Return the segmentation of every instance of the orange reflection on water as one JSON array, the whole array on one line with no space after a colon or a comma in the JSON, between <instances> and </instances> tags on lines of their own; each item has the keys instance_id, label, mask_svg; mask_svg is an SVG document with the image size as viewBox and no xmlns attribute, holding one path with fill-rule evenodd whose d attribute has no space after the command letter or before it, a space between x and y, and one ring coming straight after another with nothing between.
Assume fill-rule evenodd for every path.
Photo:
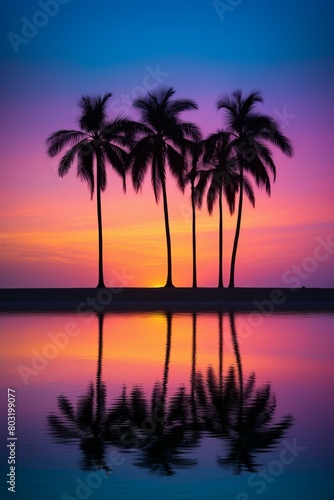
<instances>
[{"instance_id":1,"label":"orange reflection on water","mask_svg":"<svg viewBox=\"0 0 334 500\"><path fill-rule=\"evenodd\" d=\"M65 387L69 385L87 382L95 377L98 349L98 318L90 316L82 317L74 314L28 315L8 315L0 317L3 345L1 371L19 385L24 382L18 366L22 365L36 372L27 378L30 383L64 383ZM307 377L310 383L317 384L320 378L322 387L329 388L333 353L332 340L333 316L310 315L306 316L278 315L262 318L262 323L256 327L251 327L251 317L247 314L239 314L234 317L244 374L255 371L260 381L271 380L277 384L286 386ZM142 314L109 314L105 316L103 328L103 380L112 384L136 384L151 385L162 378L166 358L167 324L166 314L162 312ZM211 313L195 314L170 314L171 321L169 367L169 379L172 386L189 383L191 370L195 363L197 371L205 373L210 364L216 371L220 368L225 372L236 363L235 350L232 340L229 314Z\"/></svg>"}]
</instances>

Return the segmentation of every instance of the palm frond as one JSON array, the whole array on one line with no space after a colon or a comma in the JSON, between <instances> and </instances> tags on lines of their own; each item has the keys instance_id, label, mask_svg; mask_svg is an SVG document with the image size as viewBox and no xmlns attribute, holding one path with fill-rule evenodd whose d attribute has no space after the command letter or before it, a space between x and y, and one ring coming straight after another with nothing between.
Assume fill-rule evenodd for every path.
<instances>
[{"instance_id":1,"label":"palm frond","mask_svg":"<svg viewBox=\"0 0 334 500\"><path fill-rule=\"evenodd\" d=\"M131 421L140 426L142 425L143 421L147 418L148 414L147 404L143 390L139 386L135 386L132 391L130 397L130 401Z\"/></svg>"},{"instance_id":2,"label":"palm frond","mask_svg":"<svg viewBox=\"0 0 334 500\"><path fill-rule=\"evenodd\" d=\"M212 172L205 171L201 171L199 174L199 178L194 190L195 205L200 209L202 206L203 199L205 190L206 190L207 186L212 174Z\"/></svg>"},{"instance_id":3,"label":"palm frond","mask_svg":"<svg viewBox=\"0 0 334 500\"><path fill-rule=\"evenodd\" d=\"M109 141L115 144L124 148L133 147L135 143L136 138L141 135L149 132L148 128L144 125L140 123L133 121L123 117L118 117L113 120L107 121L104 125L102 132L103 140Z\"/></svg>"},{"instance_id":4,"label":"palm frond","mask_svg":"<svg viewBox=\"0 0 334 500\"><path fill-rule=\"evenodd\" d=\"M257 186L260 187L265 187L266 192L270 197L271 192L271 188L270 179L265 165L261 159L257 154L251 161L243 160L243 165L245 170L251 174L254 178Z\"/></svg>"},{"instance_id":5,"label":"palm frond","mask_svg":"<svg viewBox=\"0 0 334 500\"><path fill-rule=\"evenodd\" d=\"M247 383L246 383L244 388L244 392L243 397L244 395L244 401L246 401L250 398L253 393L255 385L256 380L256 376L254 372L252 372L249 377Z\"/></svg>"},{"instance_id":6,"label":"palm frond","mask_svg":"<svg viewBox=\"0 0 334 500\"><path fill-rule=\"evenodd\" d=\"M258 90L254 90L250 92L250 93L247 97L243 98L242 96L242 92L240 91L239 90L240 94L238 95L238 102L239 100L239 95L240 95L241 109L243 117L244 118L250 113L253 111L257 103L263 103L263 99L262 92Z\"/></svg>"},{"instance_id":7,"label":"palm frond","mask_svg":"<svg viewBox=\"0 0 334 500\"><path fill-rule=\"evenodd\" d=\"M134 147L130 153L128 159L128 164L131 169L131 175L134 188L137 192L141 187L145 177L147 171L149 166L153 159L154 145L154 140L150 135L141 139Z\"/></svg>"},{"instance_id":8,"label":"palm frond","mask_svg":"<svg viewBox=\"0 0 334 500\"><path fill-rule=\"evenodd\" d=\"M244 175L243 178L243 187L247 197L252 205L254 208L255 206L255 196L253 188L248 178Z\"/></svg>"},{"instance_id":9,"label":"palm frond","mask_svg":"<svg viewBox=\"0 0 334 500\"><path fill-rule=\"evenodd\" d=\"M102 148L105 155L108 161L112 166L116 173L122 178L123 182L123 187L124 193L126 190L126 166L128 162L129 155L125 150L115 144L104 142Z\"/></svg>"},{"instance_id":10,"label":"palm frond","mask_svg":"<svg viewBox=\"0 0 334 500\"><path fill-rule=\"evenodd\" d=\"M166 177L165 167L163 159L163 152L158 150L153 152L152 158L151 179L151 183L153 188L155 199L157 203L159 202L162 182L166 183L165 182L165 175Z\"/></svg>"},{"instance_id":11,"label":"palm frond","mask_svg":"<svg viewBox=\"0 0 334 500\"><path fill-rule=\"evenodd\" d=\"M163 107L161 108L165 108L169 105L171 97L176 93L173 87L168 88L162 87L161 87L153 94L148 94L155 99L157 104L159 104Z\"/></svg>"},{"instance_id":12,"label":"palm frond","mask_svg":"<svg viewBox=\"0 0 334 500\"><path fill-rule=\"evenodd\" d=\"M257 138L253 138L252 143L254 147L255 154L259 156L265 165L269 168L273 175L273 179L275 182L276 178L276 166L273 160L272 153L268 146L261 140Z\"/></svg>"},{"instance_id":13,"label":"palm frond","mask_svg":"<svg viewBox=\"0 0 334 500\"><path fill-rule=\"evenodd\" d=\"M158 202L161 188L161 183L165 181L166 160L172 174L177 180L180 189L184 190L187 161L187 156L190 152L190 140L199 141L201 137L200 130L195 124L181 121L179 117L180 112L198 108L196 103L189 99L172 99L176 91L172 88L161 88L146 96L135 99L133 103L134 108L138 110L141 118L141 124L144 128L138 131L140 138L131 150L129 164L132 170L132 177L135 189L138 190L142 183L148 167L148 162L152 164L151 180L156 201ZM145 150L142 145L150 146ZM147 143L143 142L146 138Z\"/></svg>"},{"instance_id":14,"label":"palm frond","mask_svg":"<svg viewBox=\"0 0 334 500\"><path fill-rule=\"evenodd\" d=\"M179 187L183 193L185 186L185 179L186 167L184 157L170 145L166 145L166 154L168 161L169 167L172 174L176 179Z\"/></svg>"},{"instance_id":15,"label":"palm frond","mask_svg":"<svg viewBox=\"0 0 334 500\"><path fill-rule=\"evenodd\" d=\"M173 116L177 115L182 112L192 110L197 110L198 106L196 102L190 99L176 99L170 104L169 111Z\"/></svg>"},{"instance_id":16,"label":"palm frond","mask_svg":"<svg viewBox=\"0 0 334 500\"><path fill-rule=\"evenodd\" d=\"M280 149L286 156L291 157L293 156L294 152L293 146L291 142L285 135L278 131L273 129L268 131L263 130L257 135L263 139L267 140Z\"/></svg>"},{"instance_id":17,"label":"palm frond","mask_svg":"<svg viewBox=\"0 0 334 500\"><path fill-rule=\"evenodd\" d=\"M106 120L106 107L108 99L113 95L110 93L105 93L104 96L82 96L78 103L81 110L81 114L78 121L81 129L87 132L95 132L102 129L103 125Z\"/></svg>"},{"instance_id":18,"label":"palm frond","mask_svg":"<svg viewBox=\"0 0 334 500\"><path fill-rule=\"evenodd\" d=\"M268 115L253 112L247 116L247 119L245 120L246 128L249 134L255 137L258 137L268 141L280 149L283 153L289 157L293 156L293 147L291 141L281 132L280 127L278 123L275 119Z\"/></svg>"},{"instance_id":19,"label":"palm frond","mask_svg":"<svg viewBox=\"0 0 334 500\"><path fill-rule=\"evenodd\" d=\"M75 413L72 405L69 400L65 397L63 396L59 396L58 401L58 407L61 412L66 418L68 420L72 423L75 423L76 418L75 417Z\"/></svg>"},{"instance_id":20,"label":"palm frond","mask_svg":"<svg viewBox=\"0 0 334 500\"><path fill-rule=\"evenodd\" d=\"M94 388L92 383L91 383L88 390L86 395L82 397L78 400L77 411L77 418L76 416L77 423L80 429L84 430L92 428L94 419L93 411L94 407Z\"/></svg>"},{"instance_id":21,"label":"palm frond","mask_svg":"<svg viewBox=\"0 0 334 500\"><path fill-rule=\"evenodd\" d=\"M74 146L87 137L87 135L81 131L71 130L60 130L53 133L46 139L47 153L50 157L54 157L58 155L62 149L68 146Z\"/></svg>"},{"instance_id":22,"label":"palm frond","mask_svg":"<svg viewBox=\"0 0 334 500\"><path fill-rule=\"evenodd\" d=\"M94 191L95 186L93 164L93 153L89 143L87 142L81 144L82 148L78 149L77 172L77 176L83 181L87 182L90 192L92 200Z\"/></svg>"},{"instance_id":23,"label":"palm frond","mask_svg":"<svg viewBox=\"0 0 334 500\"><path fill-rule=\"evenodd\" d=\"M199 128L196 124L189 122L180 122L177 124L183 136L183 140L185 139L189 139L197 143L199 143L202 139L202 137L201 132Z\"/></svg>"},{"instance_id":24,"label":"palm frond","mask_svg":"<svg viewBox=\"0 0 334 500\"><path fill-rule=\"evenodd\" d=\"M56 415L51 414L47 416L49 432L56 442L67 444L72 442L79 437L80 437L80 433L71 425L67 425Z\"/></svg>"},{"instance_id":25,"label":"palm frond","mask_svg":"<svg viewBox=\"0 0 334 500\"><path fill-rule=\"evenodd\" d=\"M236 198L237 188L236 184L232 182L231 183L231 180L225 184L224 187L224 193L229 209L231 215L234 213L235 209L235 202Z\"/></svg>"},{"instance_id":26,"label":"palm frond","mask_svg":"<svg viewBox=\"0 0 334 500\"><path fill-rule=\"evenodd\" d=\"M68 172L74 161L77 153L78 151L78 146L76 145L71 148L65 154L61 159L58 166L58 174L61 178L62 177Z\"/></svg>"},{"instance_id":27,"label":"palm frond","mask_svg":"<svg viewBox=\"0 0 334 500\"><path fill-rule=\"evenodd\" d=\"M236 104L232 98L228 93L225 93L218 99L217 104L217 108L218 110L222 109L226 109L231 116L235 118L237 114Z\"/></svg>"},{"instance_id":28,"label":"palm frond","mask_svg":"<svg viewBox=\"0 0 334 500\"><path fill-rule=\"evenodd\" d=\"M214 206L218 197L220 187L216 182L212 181L208 190L207 197L207 206L209 214L212 215Z\"/></svg>"}]
</instances>

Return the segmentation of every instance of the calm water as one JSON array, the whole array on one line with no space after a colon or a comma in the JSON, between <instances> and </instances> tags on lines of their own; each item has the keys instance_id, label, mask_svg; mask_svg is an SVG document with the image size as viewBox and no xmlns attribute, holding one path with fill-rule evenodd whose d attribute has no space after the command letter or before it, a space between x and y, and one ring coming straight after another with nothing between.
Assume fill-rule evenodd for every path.
<instances>
[{"instance_id":1,"label":"calm water","mask_svg":"<svg viewBox=\"0 0 334 500\"><path fill-rule=\"evenodd\" d=\"M329 499L334 496L334 442L333 349L334 315L275 315L263 318L249 314L194 314L108 314L103 317L70 315L0 315L2 355L1 363L1 498L34 499L192 499ZM16 405L16 429L15 456L16 492L14 497L7 491L6 476L8 472L7 387L15 389Z\"/></svg>"}]
</instances>

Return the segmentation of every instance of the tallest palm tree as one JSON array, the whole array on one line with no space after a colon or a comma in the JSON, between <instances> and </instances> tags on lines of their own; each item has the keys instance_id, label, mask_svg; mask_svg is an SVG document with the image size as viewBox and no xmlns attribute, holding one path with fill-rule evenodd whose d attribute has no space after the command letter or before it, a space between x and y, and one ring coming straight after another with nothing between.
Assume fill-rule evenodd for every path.
<instances>
[{"instance_id":1,"label":"tallest palm tree","mask_svg":"<svg viewBox=\"0 0 334 500\"><path fill-rule=\"evenodd\" d=\"M257 187L265 187L266 192L270 196L270 181L269 172L273 174L274 181L276 176L276 168L271 151L267 145L268 143L277 147L289 157L293 155L293 148L289 139L282 134L278 124L274 119L267 115L259 113L255 108L258 103L263 103L263 97L259 91L253 91L247 96L243 96L242 90L235 90L230 97L227 93L217 103L218 109L225 109L228 129L232 136L233 144L236 155L239 174L239 199L236 229L232 253L229 287L234 287L234 279L236 256L239 238L243 205L243 196L245 188L245 172L250 174L255 180Z\"/></svg>"},{"instance_id":2,"label":"tallest palm tree","mask_svg":"<svg viewBox=\"0 0 334 500\"><path fill-rule=\"evenodd\" d=\"M133 184L136 191L140 189L148 169L151 165L151 180L156 202L158 202L162 192L164 213L167 253L167 272L166 287L173 287L172 272L172 255L166 184L166 167L168 166L171 173L176 179L180 189L184 189L186 166L185 154L188 147L188 140L198 141L201 137L198 127L192 123L184 122L179 117L181 112L198 109L196 103L188 99L173 99L175 92L173 88L159 90L153 94L135 99L133 106L140 114L142 130L136 144L131 152L129 164L131 171Z\"/></svg>"},{"instance_id":3,"label":"tallest palm tree","mask_svg":"<svg viewBox=\"0 0 334 500\"><path fill-rule=\"evenodd\" d=\"M79 102L79 106L81 113L78 121L81 130L60 130L50 135L46 141L48 155L52 158L56 156L65 148L70 147L59 161L58 173L62 178L69 170L73 163L77 159L77 174L80 179L88 183L92 199L96 187L98 230L99 262L98 287L105 287L103 272L103 244L102 225L101 192L105 190L107 185L106 164L110 163L116 172L123 180L123 187L125 191L125 167L127 156L126 147L131 145L131 138L138 125L124 118L118 117L113 120L108 120L106 110L108 100L113 94L107 93L102 97L82 96ZM96 173L94 175L94 163Z\"/></svg>"}]
</instances>

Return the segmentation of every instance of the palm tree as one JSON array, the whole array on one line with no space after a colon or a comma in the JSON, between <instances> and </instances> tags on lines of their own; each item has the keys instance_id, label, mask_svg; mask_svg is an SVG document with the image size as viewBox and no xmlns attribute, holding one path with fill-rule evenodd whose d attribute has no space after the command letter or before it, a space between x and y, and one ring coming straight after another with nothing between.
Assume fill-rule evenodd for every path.
<instances>
[{"instance_id":1,"label":"palm tree","mask_svg":"<svg viewBox=\"0 0 334 500\"><path fill-rule=\"evenodd\" d=\"M175 92L173 88L168 89L161 89L154 94L149 93L148 96L136 98L133 104L135 109L139 110L141 121L142 130L137 141L130 154L129 165L131 171L133 184L136 191L140 190L149 166L151 166L151 180L155 197L157 204L162 191L167 249L167 274L166 287L174 287L172 279L172 256L166 185L166 167L168 166L171 173L176 179L180 188L184 191L184 180L186 168L185 153L187 148L186 139L197 141L201 138L198 127L192 123L184 122L179 118L180 112L197 109L196 103L188 99L173 99Z\"/></svg>"},{"instance_id":2,"label":"palm tree","mask_svg":"<svg viewBox=\"0 0 334 500\"><path fill-rule=\"evenodd\" d=\"M250 375L248 380L245 384L241 357L233 312L230 312L230 319L231 335L236 359L238 378L233 375L235 396L233 405L235 410L229 423L228 432L229 453L226 458L218 457L218 464L227 467L232 466L236 474L240 474L244 470L255 473L260 465L255 462L255 453L269 451L280 441L293 422L293 418L290 414L283 416L280 422L273 424L276 408L276 397L271 391L271 387L269 383L259 388L255 389L256 378L254 372Z\"/></svg>"},{"instance_id":3,"label":"palm tree","mask_svg":"<svg viewBox=\"0 0 334 500\"><path fill-rule=\"evenodd\" d=\"M126 394L126 387L124 387L121 395L108 410L106 406L106 387L102 379L103 343L104 314L97 314L98 322L98 352L97 369L95 387L91 381L85 395L78 398L76 409L67 397L62 395L58 397L58 406L59 414L52 413L48 414L48 426L49 432L56 442L68 445L78 441L82 455L81 466L82 470L103 469L108 473L112 472L106 457L106 446L111 444L121 449L127 448L122 436L130 426L129 414L130 410Z\"/></svg>"},{"instance_id":4,"label":"palm tree","mask_svg":"<svg viewBox=\"0 0 334 500\"><path fill-rule=\"evenodd\" d=\"M226 441L227 445L227 453L225 457L217 456L217 464L224 467L232 468L235 474L239 474L244 471L255 472L260 464L256 463L256 454L271 450L282 438L293 422L292 415L286 415L277 423L273 423L276 409L276 400L269 383L256 389L256 378L253 372L246 381L243 372L242 362L233 313L230 313L230 322L232 342L236 359L237 371L233 365L228 369L227 373L223 378L223 314L218 312L219 342L219 371L217 376L212 367L208 367L205 383L199 373L197 377L196 393L199 412L203 425L203 429L213 436Z\"/></svg>"},{"instance_id":5,"label":"palm tree","mask_svg":"<svg viewBox=\"0 0 334 500\"><path fill-rule=\"evenodd\" d=\"M63 396L59 396L58 401L58 406L61 416L56 415L52 413L48 417L49 432L58 443L69 444L76 440L80 440L80 448L83 454L82 468L85 470L96 469L105 469L108 473L112 469L106 464L105 451L105 444L107 435L109 432L110 419L106 410L106 388L102 380L103 333L103 324L104 318L102 314L98 314L98 321L99 334L98 347L98 357L96 381L95 387L90 383L87 394L78 399L77 409L75 409L67 397Z\"/></svg>"},{"instance_id":6,"label":"palm tree","mask_svg":"<svg viewBox=\"0 0 334 500\"><path fill-rule=\"evenodd\" d=\"M156 384L153 391L151 408L152 406L152 412L155 412L154 422L157 422L157 427L160 428L165 419L166 412L168 385L170 360L172 340L172 322L173 314L169 312L165 312L164 314L166 321L166 345L164 366L163 373L163 380L161 384ZM130 422L136 426L134 427L140 427L142 423L145 419L148 411L144 396L141 391L140 387L135 387L131 394L131 400L127 405L129 409ZM127 429L122 438L123 446L129 446L140 447L148 437L148 435L142 436L139 439L136 433L136 429L131 427L132 428ZM159 412L159 417L156 416Z\"/></svg>"},{"instance_id":7,"label":"palm tree","mask_svg":"<svg viewBox=\"0 0 334 500\"><path fill-rule=\"evenodd\" d=\"M226 94L218 101L217 106L218 110L222 109L226 110L228 130L233 138L232 142L236 157L239 174L239 202L236 229L232 254L229 287L234 287L235 263L240 231L243 205L243 195L246 184L244 173L249 172L254 179L258 187L264 186L268 196L271 191L269 172L271 172L275 181L276 169L271 150L267 145L267 142L277 147L290 158L293 154L293 147L288 138L282 134L278 123L272 118L255 110L256 104L263 103L262 94L258 91L253 91L247 96L243 96L242 91L238 89L233 92L231 96Z\"/></svg>"},{"instance_id":8,"label":"palm tree","mask_svg":"<svg viewBox=\"0 0 334 500\"><path fill-rule=\"evenodd\" d=\"M49 135L46 141L48 155L52 158L56 156L65 148L70 147L59 161L58 172L60 177L65 176L76 159L77 166L77 174L80 179L87 182L90 190L91 198L93 198L96 183L97 201L98 239L99 254L98 277L98 287L105 287L103 273L103 245L102 226L101 193L107 187L106 164L110 163L113 168L123 181L123 188L125 192L125 167L127 156L126 147L131 146L131 141L134 131L138 130L138 124L124 118L118 117L112 120L107 119L106 109L108 100L113 94L107 93L102 97L82 96L78 103L81 113L78 121L80 130L60 130ZM94 161L96 173L94 175Z\"/></svg>"},{"instance_id":9,"label":"palm tree","mask_svg":"<svg viewBox=\"0 0 334 500\"><path fill-rule=\"evenodd\" d=\"M196 461L183 456L184 450L192 448L196 445L188 431L190 419L190 400L183 387L178 388L175 394L167 401L169 370L172 336L172 314L166 311L166 348L162 382L158 382L154 385L150 404L146 399L141 386L134 387L127 405L130 425L121 438L121 446L138 449L139 453L135 465L148 469L152 472L170 476L175 474L175 468L185 468L194 466Z\"/></svg>"},{"instance_id":10,"label":"palm tree","mask_svg":"<svg viewBox=\"0 0 334 500\"><path fill-rule=\"evenodd\" d=\"M220 130L216 133L212 134L204 141L203 154L203 160L207 168L201 172L201 177L196 189L198 206L201 206L203 193L209 183L209 188L207 194L207 205L210 216L212 215L214 206L218 199L219 209L219 258L218 287L223 287L223 196L226 199L230 213L234 213L236 196L239 186L239 180L235 170L237 164L232 136L228 131ZM244 182L244 189L251 203L255 205L254 194L250 182L245 177Z\"/></svg>"},{"instance_id":11,"label":"palm tree","mask_svg":"<svg viewBox=\"0 0 334 500\"><path fill-rule=\"evenodd\" d=\"M142 438L138 441L139 447L139 455L135 465L139 467L147 468L151 472L159 473L161 475L171 476L175 474L175 469L182 468L189 468L196 465L197 460L185 457L184 452L193 448L198 444L193 441L193 434L189 432L190 413L189 400L188 396L185 392L184 387L180 387L172 397L168 405L163 400L163 388L158 382L153 389L151 403L151 405L143 405L146 411L142 422L151 423L152 427L149 431L146 430L145 434L141 433Z\"/></svg>"},{"instance_id":12,"label":"palm tree","mask_svg":"<svg viewBox=\"0 0 334 500\"><path fill-rule=\"evenodd\" d=\"M223 321L224 312L220 311L217 313L218 319L218 373L217 377L211 365L207 368L206 385L202 382L202 386L197 386L197 394L202 389L202 393L200 397L202 413L204 415L205 429L215 436L223 437L227 436L231 418L236 398L236 388L234 370L230 368L225 378L223 374L223 342L224 338Z\"/></svg>"},{"instance_id":13,"label":"palm tree","mask_svg":"<svg viewBox=\"0 0 334 500\"><path fill-rule=\"evenodd\" d=\"M198 443L201 436L201 432L203 428L203 422L199 411L201 402L203 398L203 392L201 393L203 386L201 376L201 374L196 371L197 357L197 312L192 312L192 348L191 365L190 388L190 397L191 419L189 426L192 434L192 440L194 444Z\"/></svg>"},{"instance_id":14,"label":"palm tree","mask_svg":"<svg viewBox=\"0 0 334 500\"><path fill-rule=\"evenodd\" d=\"M202 154L203 142L199 142L189 141L189 151L191 168L186 176L186 181L190 182L191 188L191 198L192 220L192 247L193 261L192 259L193 267L193 280L192 287L195 288L197 287L197 275L196 252L196 206L200 206L202 202L202 191L198 190L195 184L197 177L200 184L201 178L201 172L198 167L199 167L199 160Z\"/></svg>"}]
</instances>

